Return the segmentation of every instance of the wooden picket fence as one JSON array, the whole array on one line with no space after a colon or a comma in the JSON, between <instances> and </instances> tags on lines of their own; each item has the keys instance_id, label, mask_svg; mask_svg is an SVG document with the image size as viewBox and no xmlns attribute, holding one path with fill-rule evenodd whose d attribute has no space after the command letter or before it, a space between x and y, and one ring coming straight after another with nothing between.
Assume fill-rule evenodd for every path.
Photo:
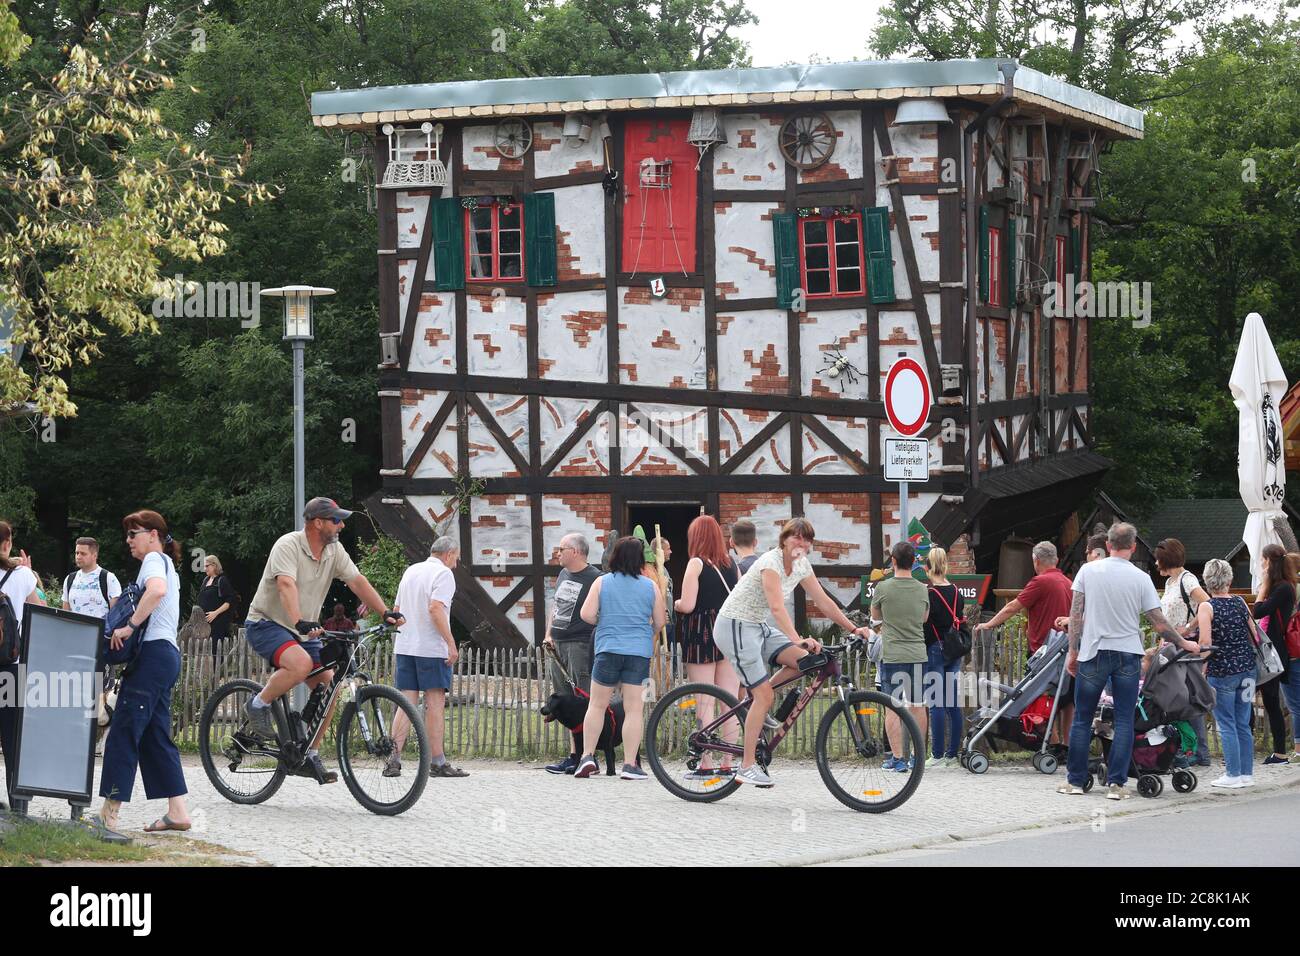
<instances>
[{"instance_id":1,"label":"wooden picket fence","mask_svg":"<svg viewBox=\"0 0 1300 956\"><path fill-rule=\"evenodd\" d=\"M551 693L547 656L542 649L511 650L468 647L454 666L446 719L445 748L450 756L464 758L529 759L567 755L571 736L557 722L546 722L537 711ZM241 637L225 640L225 650L214 664L210 641L181 640L182 670L173 694L173 735L181 749L197 750L199 719L205 702L215 689L231 679L247 677L263 684L269 677L269 668ZM1027 639L1023 627L1009 624L990 631L976 633L974 651L965 661L962 679L973 689L979 677L988 676L1013 686L1024 675ZM811 707L780 747L783 755L812 757L820 708ZM395 664L390 644L373 648L364 669L375 683L392 684ZM659 693L688 681L680 655L664 651L652 663L651 676L669 675ZM844 657L844 671L860 689L875 687L874 667L862 653ZM1207 722L1212 750L1219 751L1212 720ZM1268 723L1260 714L1256 734L1262 734ZM821 693L832 696L834 689L827 687ZM965 707L968 717L974 707Z\"/></svg>"}]
</instances>

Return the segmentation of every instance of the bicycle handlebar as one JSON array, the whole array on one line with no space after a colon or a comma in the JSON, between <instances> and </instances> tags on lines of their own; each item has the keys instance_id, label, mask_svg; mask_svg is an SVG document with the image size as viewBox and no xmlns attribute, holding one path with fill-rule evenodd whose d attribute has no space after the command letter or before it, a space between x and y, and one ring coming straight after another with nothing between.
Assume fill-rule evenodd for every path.
<instances>
[{"instance_id":1,"label":"bicycle handlebar","mask_svg":"<svg viewBox=\"0 0 1300 956\"><path fill-rule=\"evenodd\" d=\"M360 630L348 631L340 631L322 630L320 637L353 642L375 635L396 632L398 626L381 623Z\"/></svg>"}]
</instances>

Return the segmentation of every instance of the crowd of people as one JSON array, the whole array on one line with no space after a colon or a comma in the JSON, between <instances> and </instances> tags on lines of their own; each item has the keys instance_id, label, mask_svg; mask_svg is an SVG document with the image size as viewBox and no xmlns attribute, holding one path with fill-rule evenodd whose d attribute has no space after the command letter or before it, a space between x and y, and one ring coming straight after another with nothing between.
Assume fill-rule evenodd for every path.
<instances>
[{"instance_id":1,"label":"crowd of people","mask_svg":"<svg viewBox=\"0 0 1300 956\"><path fill-rule=\"evenodd\" d=\"M687 529L688 560L677 597L640 537L619 537L606 552L604 571L592 564L589 539L576 531L562 537L544 641L555 662L550 678L555 693L579 692L588 703L570 755L545 770L584 779L599 771L594 749L612 697L620 692L624 706L622 779L647 779L637 760L655 640L669 623L689 681L711 684L744 701L744 753L737 767L709 762L697 772L770 788L773 780L755 758L760 734L776 727L772 685L798 673L800 659L821 649L818 640L798 634L787 604L798 587L826 618L847 632L879 641L878 685L899 698L931 740L926 769L954 765L963 741L963 717L955 677L963 662L945 652L945 636L968 616L963 596L949 579L946 552L931 546L917 578L917 551L904 540L890 548L890 574L875 583L869 603L872 625L857 626L820 584L809 560L816 534L806 517L787 520L770 549L761 552L756 527L745 519L725 528L703 513ZM1177 539L1162 540L1153 552L1164 592L1133 561L1137 530L1119 522L1086 542L1085 562L1072 581L1059 569L1057 548L1047 541L1032 548L1034 575L1012 600L974 631L985 632L1024 612L1029 656L1040 649L1053 629L1068 631L1067 680L1052 740L1068 751L1064 794L1084 794L1095 713L1104 693L1114 704L1106 795L1124 800L1140 682L1150 656L1140 626L1144 619L1161 643L1184 652L1184 666L1201 667L1215 692L1213 711L1227 769L1213 785L1235 790L1253 785L1255 694L1261 694L1273 748L1263 764L1300 763L1300 738L1288 755L1284 699L1294 727L1300 708L1300 658L1291 659L1284 636L1296 610L1300 557L1271 544L1261 556L1262 583L1252 603L1232 594L1233 569L1221 559L1206 563L1202 580L1186 568L1186 550ZM275 671L245 708L250 730L273 737L270 704L299 683L328 684L333 671L321 668L322 633L356 628L340 603L322 625L324 598L339 580L396 630L396 685L414 705L423 702L433 777L467 777L447 760L443 743L446 701L459 651L450 621L459 548L450 536L436 539L427 558L405 569L391 611L338 541L350 512L325 497L307 504L303 528L275 541L248 611L244 637ZM147 625L139 653L123 677L105 749L97 823L111 830L140 773L147 799L167 799L167 809L147 830L188 830L185 781L170 730L172 691L179 675L180 547L159 512L141 509L121 521L140 592L134 612L110 637L115 648ZM77 538L74 570L62 582L62 606L104 619L124 592L117 575L99 566L99 542ZM13 528L0 520L0 590L14 608L47 602L25 551L14 555ZM218 655L238 601L217 557L207 555L197 597ZM1256 688L1256 628L1268 634L1283 664L1281 677ZM907 774L916 767L891 712L885 728L890 748L881 769ZM1209 766L1205 719L1192 723L1180 766ZM298 772L325 785L338 779L317 750L327 719ZM11 790L16 709L0 706L0 740ZM383 773L400 775L401 742L411 730L400 717L393 728L399 744ZM668 542L655 539L653 550L666 553Z\"/></svg>"}]
</instances>

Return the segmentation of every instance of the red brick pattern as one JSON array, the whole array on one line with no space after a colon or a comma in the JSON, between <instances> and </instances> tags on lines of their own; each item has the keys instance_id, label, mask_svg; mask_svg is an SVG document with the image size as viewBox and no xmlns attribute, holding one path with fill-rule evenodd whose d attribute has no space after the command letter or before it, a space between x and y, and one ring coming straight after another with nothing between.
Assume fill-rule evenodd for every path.
<instances>
[{"instance_id":1,"label":"red brick pattern","mask_svg":"<svg viewBox=\"0 0 1300 956\"><path fill-rule=\"evenodd\" d=\"M503 157L494 145L479 145L472 148L471 152L497 159L498 163L497 170L501 171L522 172L524 162L522 157L510 159ZM471 169L467 159L462 161L462 168L466 170Z\"/></svg>"},{"instance_id":2,"label":"red brick pattern","mask_svg":"<svg viewBox=\"0 0 1300 956\"><path fill-rule=\"evenodd\" d=\"M608 546L612 524L610 496L598 494L577 494L570 495L546 496L548 500L557 499L569 510L598 530L596 540L591 542L593 550ZM558 540L549 557L550 561L558 563ZM561 522L557 520L544 522L545 527L561 527ZM599 553L589 556L598 563ZM562 529L567 532L572 529Z\"/></svg>"},{"instance_id":3,"label":"red brick pattern","mask_svg":"<svg viewBox=\"0 0 1300 956\"><path fill-rule=\"evenodd\" d=\"M744 518L751 518L764 504L777 506L787 513L790 507L790 496L786 494L772 493L726 494L719 494L719 522L725 525ZM765 536L764 541L772 544L771 538ZM761 533L767 529L760 529Z\"/></svg>"},{"instance_id":4,"label":"red brick pattern","mask_svg":"<svg viewBox=\"0 0 1300 956\"><path fill-rule=\"evenodd\" d=\"M746 349L744 353L744 361L757 372L745 382L746 386L754 392L764 394L787 394L789 386L789 377L781 373L781 363L775 349L775 345L769 343L757 357L755 349Z\"/></svg>"},{"instance_id":5,"label":"red brick pattern","mask_svg":"<svg viewBox=\"0 0 1300 956\"><path fill-rule=\"evenodd\" d=\"M663 329L659 336L651 342L652 346L656 348L680 351L681 347L679 343L674 339L669 329Z\"/></svg>"},{"instance_id":6,"label":"red brick pattern","mask_svg":"<svg viewBox=\"0 0 1300 956\"><path fill-rule=\"evenodd\" d=\"M718 300L724 300L731 296L736 296L738 293L738 286L732 282L717 282L715 286L715 294Z\"/></svg>"},{"instance_id":7,"label":"red brick pattern","mask_svg":"<svg viewBox=\"0 0 1300 956\"><path fill-rule=\"evenodd\" d=\"M481 342L484 353L490 358L503 349L499 346L492 345L490 333L477 333L471 336L476 341Z\"/></svg>"},{"instance_id":8,"label":"red brick pattern","mask_svg":"<svg viewBox=\"0 0 1300 956\"><path fill-rule=\"evenodd\" d=\"M742 129L737 131L738 137L736 148L741 149L756 149L757 145L754 139L756 132L754 129Z\"/></svg>"},{"instance_id":9,"label":"red brick pattern","mask_svg":"<svg viewBox=\"0 0 1300 956\"><path fill-rule=\"evenodd\" d=\"M828 584L838 585L835 590L836 597L842 600L846 600L846 596L843 592L848 590L859 591L861 586L861 577L828 576L821 579ZM808 602L806 606L807 615L809 619L828 619L813 602ZM832 588L828 587L826 591L830 592Z\"/></svg>"},{"instance_id":10,"label":"red brick pattern","mask_svg":"<svg viewBox=\"0 0 1300 956\"><path fill-rule=\"evenodd\" d=\"M600 272L585 273L580 267L581 257L574 254L568 238L573 235L573 231L566 231L557 227L556 251L557 255L557 278L562 281L569 280L594 279L603 278Z\"/></svg>"},{"instance_id":11,"label":"red brick pattern","mask_svg":"<svg viewBox=\"0 0 1300 956\"><path fill-rule=\"evenodd\" d=\"M591 343L593 333L603 329L606 321L606 311L595 311L579 310L578 312L565 314L561 317L565 327L570 331L576 344L582 348L586 348Z\"/></svg>"},{"instance_id":12,"label":"red brick pattern","mask_svg":"<svg viewBox=\"0 0 1300 956\"><path fill-rule=\"evenodd\" d=\"M727 252L741 254L752 264L756 266L759 270L765 272L769 275L775 277L776 271L776 267L775 263L769 264L757 255L756 251L736 246L729 246Z\"/></svg>"},{"instance_id":13,"label":"red brick pattern","mask_svg":"<svg viewBox=\"0 0 1300 956\"><path fill-rule=\"evenodd\" d=\"M701 307L703 300L703 288L670 288L662 301L669 303L678 307L685 313L691 312ZM641 287L628 287L623 290L623 305L648 305L655 301L647 286Z\"/></svg>"}]
</instances>

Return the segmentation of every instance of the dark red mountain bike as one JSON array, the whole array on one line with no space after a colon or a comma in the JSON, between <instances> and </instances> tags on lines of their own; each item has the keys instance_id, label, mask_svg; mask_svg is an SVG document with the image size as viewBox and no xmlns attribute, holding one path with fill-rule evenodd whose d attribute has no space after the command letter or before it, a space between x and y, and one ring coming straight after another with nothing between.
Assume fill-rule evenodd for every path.
<instances>
[{"instance_id":1,"label":"dark red mountain bike","mask_svg":"<svg viewBox=\"0 0 1300 956\"><path fill-rule=\"evenodd\" d=\"M905 705L885 693L857 689L841 669L840 656L850 648L866 646L860 638L852 638L844 645L824 645L821 652L802 659L802 673L774 685L774 692L810 676L814 679L797 698L777 711L789 709L778 731L764 731L757 748L757 763L766 769L779 745L808 707L821 712L815 743L816 765L825 785L840 802L859 812L882 813L902 805L920 785L925 759L925 740L915 720ZM673 794L688 801L709 802L723 799L741 786L729 771L739 767L743 749L743 725L748 706L715 685L694 683L675 688L658 701L648 720L645 738L648 758L656 778ZM900 757L913 759L914 766L904 773L884 768L885 758L890 755L890 740L901 749ZM834 685L835 695L817 695L826 684Z\"/></svg>"}]
</instances>

